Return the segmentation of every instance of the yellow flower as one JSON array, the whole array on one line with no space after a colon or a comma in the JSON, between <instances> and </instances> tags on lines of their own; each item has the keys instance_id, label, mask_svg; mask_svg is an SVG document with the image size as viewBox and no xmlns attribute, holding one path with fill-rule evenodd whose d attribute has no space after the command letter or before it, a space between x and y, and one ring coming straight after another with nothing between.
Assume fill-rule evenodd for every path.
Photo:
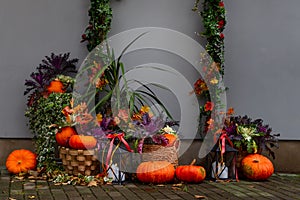
<instances>
[{"instance_id":1,"label":"yellow flower","mask_svg":"<svg viewBox=\"0 0 300 200\"><path fill-rule=\"evenodd\" d=\"M103 118L102 113L101 115L100 113L96 115L96 124L100 124L101 123Z\"/></svg>"},{"instance_id":2,"label":"yellow flower","mask_svg":"<svg viewBox=\"0 0 300 200\"><path fill-rule=\"evenodd\" d=\"M210 80L210 83L214 85L218 83L218 80L216 78L212 78L214 79Z\"/></svg>"},{"instance_id":3,"label":"yellow flower","mask_svg":"<svg viewBox=\"0 0 300 200\"><path fill-rule=\"evenodd\" d=\"M150 111L150 107L146 106L142 106L141 108L141 112L144 113L148 113Z\"/></svg>"}]
</instances>

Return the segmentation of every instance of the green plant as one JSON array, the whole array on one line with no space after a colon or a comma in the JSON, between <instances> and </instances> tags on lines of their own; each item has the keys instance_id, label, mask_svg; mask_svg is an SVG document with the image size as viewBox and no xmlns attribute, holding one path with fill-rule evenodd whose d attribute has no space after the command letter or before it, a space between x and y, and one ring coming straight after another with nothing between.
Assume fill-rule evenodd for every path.
<instances>
[{"instance_id":1,"label":"green plant","mask_svg":"<svg viewBox=\"0 0 300 200\"><path fill-rule=\"evenodd\" d=\"M38 167L46 167L47 171L55 170L58 167L54 159L55 157L55 151L56 142L55 137L57 130L50 125L57 124L61 124L61 122L64 122L64 116L62 112L62 109L67 106L70 105L70 101L72 97L72 93L52 93L46 98L42 97L38 99L34 106L28 107L25 113L25 115L29 120L28 124L30 129L34 135L35 145L37 155Z\"/></svg>"},{"instance_id":2,"label":"green plant","mask_svg":"<svg viewBox=\"0 0 300 200\"><path fill-rule=\"evenodd\" d=\"M82 40L81 42L87 41L88 42L87 47L88 51L91 51L99 44L106 39L107 34L109 31L111 27L112 15L112 10L110 6L110 1L108 0L91 0L91 5L88 14L90 17L89 24L86 28L84 33L82 36Z\"/></svg>"},{"instance_id":3,"label":"green plant","mask_svg":"<svg viewBox=\"0 0 300 200\"><path fill-rule=\"evenodd\" d=\"M207 39L206 50L212 58L214 62L218 63L220 66L220 72L223 77L224 74L224 34L223 32L225 28L226 22L226 11L224 6L224 2L221 0L204 0L202 4L203 10L199 11L198 7L200 0L196 0L194 6L193 11L197 12L202 18L203 25L205 30L201 35Z\"/></svg>"},{"instance_id":4,"label":"green plant","mask_svg":"<svg viewBox=\"0 0 300 200\"><path fill-rule=\"evenodd\" d=\"M24 95L28 95L27 109L25 111L25 115L28 119L28 125L34 137L37 155L38 167L42 167L45 166L47 171L57 168L55 160L55 150L56 142L55 137L56 129L50 127L54 124L62 124L64 121L64 114L61 112L63 108L70 104L72 93L67 93L72 90L74 79L69 76L76 72L76 67L75 65L79 59L69 59L70 53L56 55L52 53L50 56L46 56L42 61L42 62L37 68L37 72L34 72L30 75L31 79L25 81L26 91L25 89ZM58 83L58 90L52 91L48 90L50 84L53 80ZM63 89L59 88L63 85ZM57 92L63 92L61 93L55 93Z\"/></svg>"},{"instance_id":5,"label":"green plant","mask_svg":"<svg viewBox=\"0 0 300 200\"><path fill-rule=\"evenodd\" d=\"M200 63L204 66L202 70L203 70L204 77L199 78L194 84L195 88L195 93L200 96L205 98L206 104L200 107L199 126L200 134L203 138L209 130L212 134L220 130L214 129L220 126L220 122L224 119L221 114L214 111L224 108L220 97L224 93L227 88L220 87L220 83L224 75L224 31L226 23L226 12L223 0L204 0L202 3L202 10L199 9L200 0L195 0L194 8L192 10L196 12L202 19L204 30L200 35L206 38L206 42L205 49L209 56L205 54L201 55L201 59L202 61L204 56L204 63ZM205 108L207 104L213 105L209 109ZM214 100L214 102L210 101Z\"/></svg>"},{"instance_id":6,"label":"green plant","mask_svg":"<svg viewBox=\"0 0 300 200\"><path fill-rule=\"evenodd\" d=\"M235 148L237 148L240 152L245 151L249 153L260 153L263 151L269 152L269 155L275 158L275 154L272 148L278 148L278 137L281 135L278 133L272 134L272 128L268 125L263 123L263 119L252 119L246 115L242 117L243 116L231 116L233 115L227 117L225 121L223 130L231 141L233 142Z\"/></svg>"}]
</instances>

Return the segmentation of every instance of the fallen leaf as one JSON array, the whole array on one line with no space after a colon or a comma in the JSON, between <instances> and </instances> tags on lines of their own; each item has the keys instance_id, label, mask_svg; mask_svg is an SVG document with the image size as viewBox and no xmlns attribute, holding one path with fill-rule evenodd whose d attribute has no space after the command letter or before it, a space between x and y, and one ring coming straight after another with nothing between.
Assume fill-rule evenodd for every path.
<instances>
[{"instance_id":1,"label":"fallen leaf","mask_svg":"<svg viewBox=\"0 0 300 200\"><path fill-rule=\"evenodd\" d=\"M162 184L159 184L155 186L159 187L164 187L166 185Z\"/></svg>"},{"instance_id":2,"label":"fallen leaf","mask_svg":"<svg viewBox=\"0 0 300 200\"><path fill-rule=\"evenodd\" d=\"M173 190L181 190L181 188L177 187L172 187Z\"/></svg>"},{"instance_id":3,"label":"fallen leaf","mask_svg":"<svg viewBox=\"0 0 300 200\"><path fill-rule=\"evenodd\" d=\"M174 184L171 186L176 187L181 187L182 185L182 183L178 183L180 184Z\"/></svg>"},{"instance_id":4,"label":"fallen leaf","mask_svg":"<svg viewBox=\"0 0 300 200\"><path fill-rule=\"evenodd\" d=\"M19 180L23 180L25 178L21 176L16 176L15 178Z\"/></svg>"},{"instance_id":5,"label":"fallen leaf","mask_svg":"<svg viewBox=\"0 0 300 200\"><path fill-rule=\"evenodd\" d=\"M33 195L29 195L28 198L30 199L34 199L37 198Z\"/></svg>"},{"instance_id":6,"label":"fallen leaf","mask_svg":"<svg viewBox=\"0 0 300 200\"><path fill-rule=\"evenodd\" d=\"M98 183L95 181L91 181L88 183L88 187L97 186L98 186Z\"/></svg>"},{"instance_id":7,"label":"fallen leaf","mask_svg":"<svg viewBox=\"0 0 300 200\"><path fill-rule=\"evenodd\" d=\"M206 199L206 197L201 195L195 195L193 196L197 199Z\"/></svg>"},{"instance_id":8,"label":"fallen leaf","mask_svg":"<svg viewBox=\"0 0 300 200\"><path fill-rule=\"evenodd\" d=\"M9 197L9 200L15 200L17 199L13 198Z\"/></svg>"}]
</instances>

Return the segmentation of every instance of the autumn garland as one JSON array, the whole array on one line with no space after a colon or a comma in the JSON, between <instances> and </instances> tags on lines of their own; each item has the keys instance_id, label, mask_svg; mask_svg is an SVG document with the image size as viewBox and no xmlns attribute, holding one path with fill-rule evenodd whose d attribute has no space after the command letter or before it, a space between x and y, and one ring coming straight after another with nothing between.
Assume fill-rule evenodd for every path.
<instances>
[{"instance_id":1,"label":"autumn garland","mask_svg":"<svg viewBox=\"0 0 300 200\"><path fill-rule=\"evenodd\" d=\"M200 107L200 120L199 127L200 133L203 137L209 131L217 131L219 130L214 130L217 126L213 120L219 113L214 112L223 106L220 97L220 95L224 92L225 88L220 87L219 82L223 78L224 74L224 34L223 32L226 24L226 20L225 16L226 12L223 1L219 0L205 0L202 4L203 8L201 12L199 9L199 0L196 0L194 6L193 11L197 12L202 18L204 28L204 32L200 35L205 37L207 42L205 48L208 55L201 54L201 59L203 66L203 76L195 82L194 86L194 90L197 95L206 98L206 104ZM212 98L216 100L215 103L211 102ZM203 122L204 124L204 130L203 127Z\"/></svg>"}]
</instances>

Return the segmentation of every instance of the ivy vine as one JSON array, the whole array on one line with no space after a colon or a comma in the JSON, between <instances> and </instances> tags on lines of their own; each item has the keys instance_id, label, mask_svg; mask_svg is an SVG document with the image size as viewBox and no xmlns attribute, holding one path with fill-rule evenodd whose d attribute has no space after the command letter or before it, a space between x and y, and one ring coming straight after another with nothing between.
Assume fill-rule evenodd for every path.
<instances>
[{"instance_id":1,"label":"ivy vine","mask_svg":"<svg viewBox=\"0 0 300 200\"><path fill-rule=\"evenodd\" d=\"M82 38L81 42L83 42L87 41L87 48L89 52L93 50L99 44L106 39L108 32L110 31L112 18L112 10L110 6L110 0L90 0L91 4L88 14L90 18L89 23L85 30L84 34L82 34Z\"/></svg>"},{"instance_id":2,"label":"ivy vine","mask_svg":"<svg viewBox=\"0 0 300 200\"><path fill-rule=\"evenodd\" d=\"M215 62L219 65L219 71L222 76L224 76L224 34L223 32L225 28L226 22L226 11L224 6L224 2L220 0L205 0L202 4L202 11L199 10L199 1L201 0L196 0L194 6L193 11L197 12L202 18L203 25L205 30L200 34L205 37L207 41L206 46L206 50L213 60Z\"/></svg>"}]
</instances>

